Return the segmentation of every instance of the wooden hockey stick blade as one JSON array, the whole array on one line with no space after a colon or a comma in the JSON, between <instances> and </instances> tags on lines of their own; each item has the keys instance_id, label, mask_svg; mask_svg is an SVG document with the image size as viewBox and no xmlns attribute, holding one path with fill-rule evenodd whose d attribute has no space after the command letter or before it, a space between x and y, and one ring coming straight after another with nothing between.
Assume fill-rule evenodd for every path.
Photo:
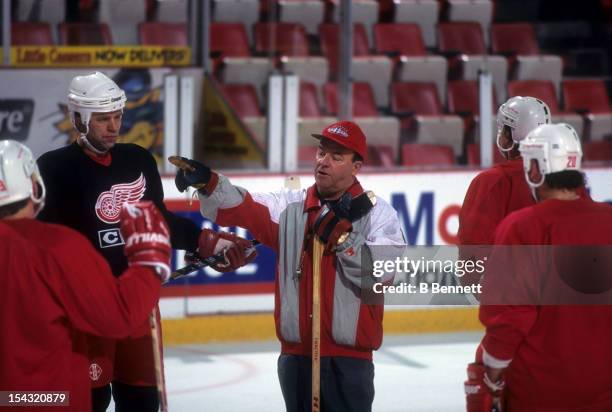
<instances>
[{"instance_id":1,"label":"wooden hockey stick blade","mask_svg":"<svg viewBox=\"0 0 612 412\"><path fill-rule=\"evenodd\" d=\"M190 264L178 269L171 273L170 280L178 279L202 268L224 262L225 260L224 254L222 253L202 259L197 253L193 252L187 252L186 255L193 263ZM261 243L255 239L251 241L251 246L245 250L245 252L259 245Z\"/></svg>"}]
</instances>

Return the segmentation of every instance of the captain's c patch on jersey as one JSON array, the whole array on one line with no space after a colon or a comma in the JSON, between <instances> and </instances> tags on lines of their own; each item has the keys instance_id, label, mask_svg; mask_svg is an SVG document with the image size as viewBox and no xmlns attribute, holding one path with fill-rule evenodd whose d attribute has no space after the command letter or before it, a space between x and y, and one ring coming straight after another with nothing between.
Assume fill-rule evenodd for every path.
<instances>
[{"instance_id":1,"label":"captain's c patch on jersey","mask_svg":"<svg viewBox=\"0 0 612 412\"><path fill-rule=\"evenodd\" d=\"M105 248L124 245L124 241L121 235L119 228L110 229L98 231L98 235L99 243L100 248Z\"/></svg>"}]
</instances>

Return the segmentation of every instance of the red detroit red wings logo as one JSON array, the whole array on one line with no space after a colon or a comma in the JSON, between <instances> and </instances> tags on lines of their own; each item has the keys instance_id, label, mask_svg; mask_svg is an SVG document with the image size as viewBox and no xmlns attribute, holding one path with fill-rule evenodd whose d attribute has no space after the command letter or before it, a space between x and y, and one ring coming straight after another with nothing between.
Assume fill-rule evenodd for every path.
<instances>
[{"instance_id":1,"label":"red detroit red wings logo","mask_svg":"<svg viewBox=\"0 0 612 412\"><path fill-rule=\"evenodd\" d=\"M140 177L133 182L113 185L109 191L102 192L96 201L95 210L97 217L102 221L109 224L113 224L119 222L119 217L121 206L125 203L135 203L142 199L146 188L146 179L142 173Z\"/></svg>"}]
</instances>

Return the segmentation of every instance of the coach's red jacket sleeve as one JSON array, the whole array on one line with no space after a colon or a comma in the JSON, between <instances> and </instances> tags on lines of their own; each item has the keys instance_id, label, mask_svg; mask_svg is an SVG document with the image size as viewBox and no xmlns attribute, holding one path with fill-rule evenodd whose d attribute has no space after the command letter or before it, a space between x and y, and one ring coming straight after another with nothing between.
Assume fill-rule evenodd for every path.
<instances>
[{"instance_id":1,"label":"coach's red jacket sleeve","mask_svg":"<svg viewBox=\"0 0 612 412\"><path fill-rule=\"evenodd\" d=\"M305 196L305 190L289 190L285 189L274 193L249 193L246 189L232 185L227 177L219 174L219 181L213 193L209 195L199 194L200 204L200 210L202 215L218 224L228 226L236 225L245 228L262 243L278 252L278 223L281 215L290 203L302 200Z\"/></svg>"}]
</instances>

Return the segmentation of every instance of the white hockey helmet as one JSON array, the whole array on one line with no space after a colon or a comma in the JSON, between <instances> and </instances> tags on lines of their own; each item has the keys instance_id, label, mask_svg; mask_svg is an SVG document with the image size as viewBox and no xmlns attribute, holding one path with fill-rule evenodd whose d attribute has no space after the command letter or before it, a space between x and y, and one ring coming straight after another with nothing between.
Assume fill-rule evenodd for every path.
<instances>
[{"instance_id":1,"label":"white hockey helmet","mask_svg":"<svg viewBox=\"0 0 612 412\"><path fill-rule=\"evenodd\" d=\"M519 145L519 149L523 158L523 164L527 182L533 188L539 187L544 181L545 175L568 170L581 171L582 152L580 139L573 127L565 123L542 125L531 131Z\"/></svg>"},{"instance_id":2,"label":"white hockey helmet","mask_svg":"<svg viewBox=\"0 0 612 412\"><path fill-rule=\"evenodd\" d=\"M42 209L44 205L46 190L37 165L30 149L24 145L14 140L2 140L0 143L0 207L30 198L37 206L37 211ZM40 186L40 193L34 190L33 185L32 176Z\"/></svg>"},{"instance_id":3,"label":"white hockey helmet","mask_svg":"<svg viewBox=\"0 0 612 412\"><path fill-rule=\"evenodd\" d=\"M503 152L510 151L517 144L525 138L530 131L541 125L551 123L551 117L549 107L541 100L533 97L525 96L516 96L511 98L501 105L497 113L497 147ZM508 126L511 131L511 138L515 144L507 148L502 146L501 141L501 137L504 126Z\"/></svg>"},{"instance_id":4,"label":"white hockey helmet","mask_svg":"<svg viewBox=\"0 0 612 412\"><path fill-rule=\"evenodd\" d=\"M70 84L68 92L68 105L72 122L75 126L75 113L79 113L82 122L86 129L83 134L86 135L89 130L89 123L92 113L106 113L121 110L125 107L126 99L125 92L111 79L102 73L95 72L87 75L77 76L73 78Z\"/></svg>"}]
</instances>

